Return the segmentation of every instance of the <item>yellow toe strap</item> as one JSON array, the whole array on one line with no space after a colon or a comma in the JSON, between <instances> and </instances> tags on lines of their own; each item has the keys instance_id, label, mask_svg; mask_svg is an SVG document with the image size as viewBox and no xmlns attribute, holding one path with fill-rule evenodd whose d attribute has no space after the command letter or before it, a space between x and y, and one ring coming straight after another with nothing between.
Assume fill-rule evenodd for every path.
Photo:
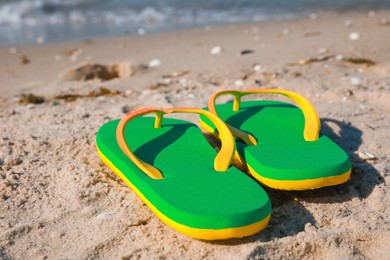
<instances>
[{"instance_id":1,"label":"yellow toe strap","mask_svg":"<svg viewBox=\"0 0 390 260\"><path fill-rule=\"evenodd\" d=\"M285 90L277 89L255 89L251 90L246 90L240 91L232 90L228 90L217 92L210 97L208 104L209 111L217 115L217 112L215 107L216 99L220 96L228 94L232 95L234 98L233 107L233 111L238 111L240 108L241 97L252 94L280 94L285 96L289 98L295 102L301 109L304 115L305 120L304 133L303 133L305 141L314 141L318 139L320 130L320 121L318 115L316 111L309 101L302 96L294 92ZM243 140L247 144L257 145L256 138L249 134L233 127L229 125L229 128L235 136Z\"/></svg>"}]
</instances>

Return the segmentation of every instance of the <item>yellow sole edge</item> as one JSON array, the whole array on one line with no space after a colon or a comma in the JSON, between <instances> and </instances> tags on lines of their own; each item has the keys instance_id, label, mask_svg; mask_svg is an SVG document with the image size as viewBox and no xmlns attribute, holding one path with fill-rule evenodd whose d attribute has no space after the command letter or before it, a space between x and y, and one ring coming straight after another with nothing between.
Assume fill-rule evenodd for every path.
<instances>
[{"instance_id":1,"label":"yellow sole edge","mask_svg":"<svg viewBox=\"0 0 390 260\"><path fill-rule=\"evenodd\" d=\"M103 162L119 176L140 198L152 211L159 219L167 225L181 233L194 238L202 240L219 240L233 238L240 238L252 235L264 229L267 225L269 221L271 215L270 213L267 217L260 221L246 226L232 228L213 230L215 229L203 229L190 227L179 223L169 218L162 213L128 180L119 169L115 167L109 159L101 152L97 146L95 146Z\"/></svg>"},{"instance_id":2,"label":"yellow sole edge","mask_svg":"<svg viewBox=\"0 0 390 260\"><path fill-rule=\"evenodd\" d=\"M252 176L265 185L271 188L282 190L305 190L316 189L329 186L332 186L344 183L349 180L352 169L350 169L346 172L340 175L331 176L327 177L313 179L301 180L277 180L268 178L261 176L255 171L254 172L253 168L248 165L247 166Z\"/></svg>"}]
</instances>

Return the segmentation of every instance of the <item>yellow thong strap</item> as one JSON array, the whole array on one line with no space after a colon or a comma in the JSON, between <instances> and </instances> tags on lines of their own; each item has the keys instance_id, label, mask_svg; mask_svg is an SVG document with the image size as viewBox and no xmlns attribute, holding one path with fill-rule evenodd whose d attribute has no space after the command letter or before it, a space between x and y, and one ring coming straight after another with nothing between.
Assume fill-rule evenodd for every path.
<instances>
[{"instance_id":1,"label":"yellow thong strap","mask_svg":"<svg viewBox=\"0 0 390 260\"><path fill-rule=\"evenodd\" d=\"M245 90L241 91L233 90L228 90L217 92L210 97L208 104L209 111L216 115L217 115L216 109L215 107L216 99L220 96L228 94L232 95L234 98L233 107L233 111L238 111L240 108L241 97L252 94L280 94L285 96L289 98L295 102L301 109L303 113L305 121L304 132L303 134L306 141L314 141L318 139L320 130L320 121L318 115L316 111L309 101L302 96L296 93L290 91L278 89L254 89L252 90ZM255 137L248 133L242 131L232 126L228 125L229 129L232 131L233 135L239 138L247 144L250 145L256 145L257 141Z\"/></svg>"},{"instance_id":2,"label":"yellow thong strap","mask_svg":"<svg viewBox=\"0 0 390 260\"><path fill-rule=\"evenodd\" d=\"M160 128L161 126L163 115L173 113L193 113L205 116L213 123L219 132L222 146L214 161L214 167L216 171L223 172L227 170L230 165L234 155L235 147L233 136L224 122L211 112L200 109L186 108L173 108L162 110L149 108L128 112L120 121L117 127L116 134L117 142L121 149L145 174L154 179L163 179L163 174L158 169L138 158L129 148L124 136L124 130L126 125L132 120L138 117L149 114L156 114L155 128Z\"/></svg>"}]
</instances>

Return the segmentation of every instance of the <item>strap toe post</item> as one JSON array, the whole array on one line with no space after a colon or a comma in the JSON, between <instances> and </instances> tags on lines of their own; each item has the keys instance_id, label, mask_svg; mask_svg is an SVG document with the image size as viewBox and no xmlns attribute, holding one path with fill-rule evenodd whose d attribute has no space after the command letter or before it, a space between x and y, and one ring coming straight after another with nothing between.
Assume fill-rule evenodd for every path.
<instances>
[{"instance_id":1,"label":"strap toe post","mask_svg":"<svg viewBox=\"0 0 390 260\"><path fill-rule=\"evenodd\" d=\"M235 150L235 143L231 132L224 122L211 112L200 109L188 108L172 108L163 110L150 108L138 110L127 113L120 121L117 127L116 134L116 138L119 146L123 152L132 161L146 174L153 179L163 179L164 177L160 170L137 157L130 149L124 135L124 131L127 124L132 120L138 117L150 114L155 114L156 116L154 127L158 128L162 127L162 122L164 114L179 113L193 113L205 116L213 123L218 130L220 134L222 146L214 161L214 169L219 172L225 172L229 167L233 159Z\"/></svg>"}]
</instances>

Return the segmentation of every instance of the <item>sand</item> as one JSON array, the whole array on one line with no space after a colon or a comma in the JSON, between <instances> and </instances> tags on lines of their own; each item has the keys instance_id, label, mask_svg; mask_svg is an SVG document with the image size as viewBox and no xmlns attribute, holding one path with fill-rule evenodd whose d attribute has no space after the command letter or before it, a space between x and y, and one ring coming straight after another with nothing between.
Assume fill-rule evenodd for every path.
<instances>
[{"instance_id":1,"label":"sand","mask_svg":"<svg viewBox=\"0 0 390 260\"><path fill-rule=\"evenodd\" d=\"M318 14L315 19L307 19L201 28L183 31L68 43L48 44L0 49L0 259L196 259L390 259L387 252L390 245L390 192L387 186L390 180L389 138L390 118L390 11L372 13ZM353 165L352 177L346 184L311 191L291 192L265 188L271 199L273 207L270 223L264 231L246 238L212 242L199 241L182 235L163 224L119 178L101 162L95 149L95 135L99 127L107 121L121 117L126 111L146 107L165 108L175 106L205 107L209 96L216 91L224 89L247 89L255 87L274 87L288 89L302 94L312 102L321 117L322 131L342 147L350 155ZM197 116L185 116L190 121L197 122Z\"/></svg>"}]
</instances>

